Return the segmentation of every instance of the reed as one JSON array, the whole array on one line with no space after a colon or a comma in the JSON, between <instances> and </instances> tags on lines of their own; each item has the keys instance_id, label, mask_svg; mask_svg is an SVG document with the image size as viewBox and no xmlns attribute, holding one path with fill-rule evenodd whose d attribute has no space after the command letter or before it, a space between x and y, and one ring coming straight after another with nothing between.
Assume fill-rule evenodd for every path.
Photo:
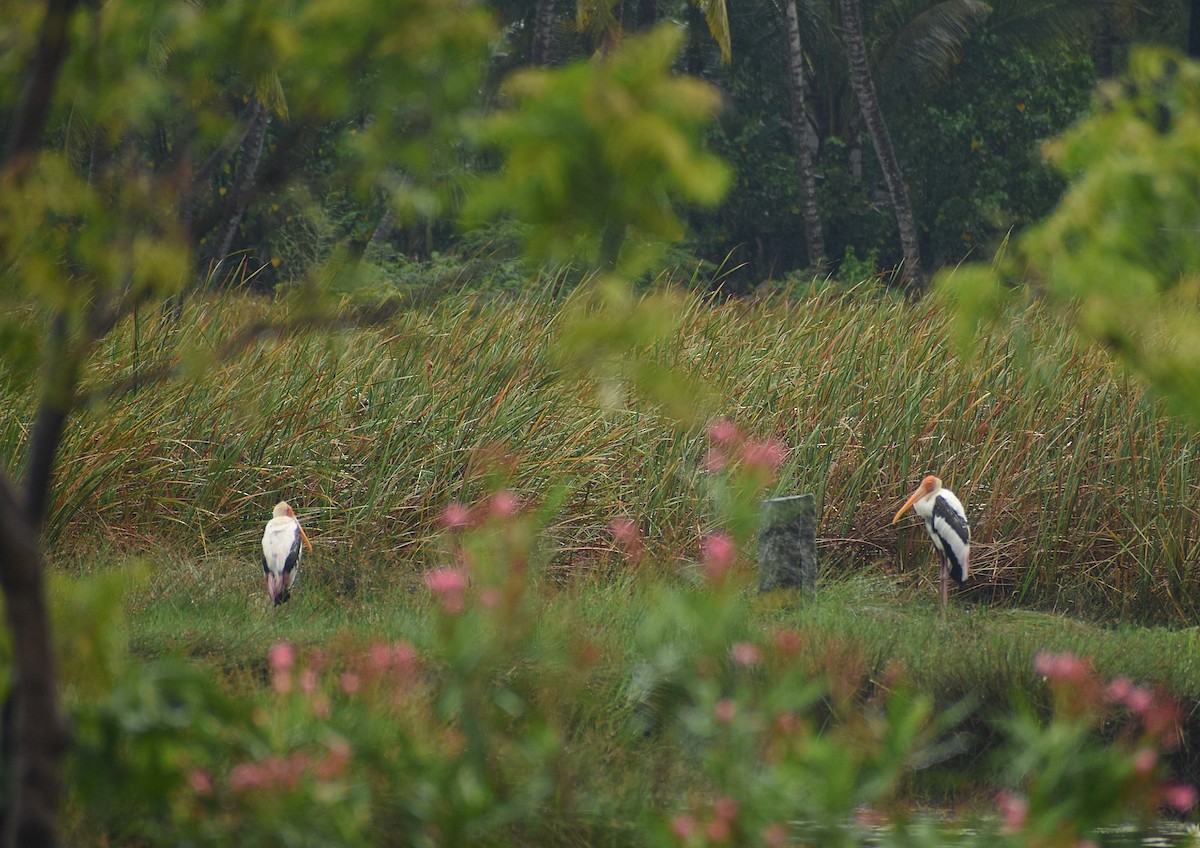
<instances>
[{"instance_id":1,"label":"reed","mask_svg":"<svg viewBox=\"0 0 1200 848\"><path fill-rule=\"evenodd\" d=\"M707 494L705 433L631 394L612 404L612 390L562 372L555 351L564 314L562 301L456 297L400 316L390 326L262 340L215 371L146 388L74 418L64 444L51 520L55 560L66 563L104 545L256 560L257 537L275 499L291 499L318 546L315 558L340 573L344 594L362 593L384 580L410 579L439 554L440 513L452 501L470 502L501 484L533 503L564 481L571 491L542 541L552 574L566 577L625 569L605 528L615 515L634 517L646 538L649 561L670 570L697 557L699 535L713 522ZM970 359L955 355L947 317L933 300L914 307L886 300L815 293L809 296L721 301L679 293L674 336L645 354L705 388L715 416L727 417L758 437L775 437L790 450L777 491L816 493L827 581L869 567L927 585L936 573L927 540L915 525L889 526L896 507L922 474L938 473L965 501L973 530L973 576L965 601L1068 612L1101 619L1193 623L1200 613L1197 573L1200 491L1190 483L1195 437L1098 354L1078 346L1064 325L1032 306L984 337ZM177 325L133 321L112 334L90 374L98 383L128 375L152 353L211 347L272 307L259 299L228 297L189 303ZM9 389L0 430L11 467L19 467L32 406L26 394Z\"/></svg>"}]
</instances>

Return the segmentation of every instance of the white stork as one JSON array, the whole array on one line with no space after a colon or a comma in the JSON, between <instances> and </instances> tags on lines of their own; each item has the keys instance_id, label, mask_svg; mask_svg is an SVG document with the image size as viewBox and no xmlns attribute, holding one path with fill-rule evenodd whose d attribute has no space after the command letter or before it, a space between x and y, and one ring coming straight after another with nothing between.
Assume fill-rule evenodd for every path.
<instances>
[{"instance_id":1,"label":"white stork","mask_svg":"<svg viewBox=\"0 0 1200 848\"><path fill-rule=\"evenodd\" d=\"M273 516L266 525L262 540L263 557L262 562L267 591L276 606L288 600L290 589L295 580L302 553L301 543L311 552L312 546L305 532L296 518L292 508L286 501L281 501L274 507Z\"/></svg>"},{"instance_id":2,"label":"white stork","mask_svg":"<svg viewBox=\"0 0 1200 848\"><path fill-rule=\"evenodd\" d=\"M953 492L943 487L941 479L931 475L925 477L919 486L909 497L893 518L892 524L896 523L904 512L911 507L923 520L925 528L938 552L941 563L941 616L944 621L948 592L948 577L953 577L961 586L969 576L969 553L970 533L963 505Z\"/></svg>"}]
</instances>

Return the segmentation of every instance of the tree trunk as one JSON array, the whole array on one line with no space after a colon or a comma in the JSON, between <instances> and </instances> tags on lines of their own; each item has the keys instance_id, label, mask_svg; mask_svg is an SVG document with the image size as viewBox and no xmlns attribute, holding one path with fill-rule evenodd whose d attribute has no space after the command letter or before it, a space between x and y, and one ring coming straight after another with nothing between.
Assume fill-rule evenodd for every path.
<instances>
[{"instance_id":1,"label":"tree trunk","mask_svg":"<svg viewBox=\"0 0 1200 848\"><path fill-rule=\"evenodd\" d=\"M791 118L790 125L801 197L801 205L809 267L818 273L827 262L824 251L823 228L816 191L816 183L812 152L812 132L807 112L804 73L804 59L795 0L784 0L783 5L788 67L788 89Z\"/></svg>"},{"instance_id":2,"label":"tree trunk","mask_svg":"<svg viewBox=\"0 0 1200 848\"><path fill-rule=\"evenodd\" d=\"M659 20L657 0L637 0L636 28L639 30L646 30L652 28Z\"/></svg>"},{"instance_id":3,"label":"tree trunk","mask_svg":"<svg viewBox=\"0 0 1200 848\"><path fill-rule=\"evenodd\" d=\"M551 54L555 17L555 5L554 0L537 0L535 12L534 33L531 54L532 65L549 66L551 62Z\"/></svg>"},{"instance_id":4,"label":"tree trunk","mask_svg":"<svg viewBox=\"0 0 1200 848\"><path fill-rule=\"evenodd\" d=\"M1114 71L1113 56L1114 33L1113 28L1113 2L1101 2L1093 33L1091 49L1094 70L1097 77L1101 79L1106 79L1112 76Z\"/></svg>"},{"instance_id":5,"label":"tree trunk","mask_svg":"<svg viewBox=\"0 0 1200 848\"><path fill-rule=\"evenodd\" d=\"M6 721L5 748L9 781L3 833L3 846L52 846L56 844L56 823L60 794L59 766L67 746L67 731L56 700L56 673L38 532L27 523L22 505L8 480L0 475L0 585L5 595L8 626L13 638L13 687L6 710L12 710Z\"/></svg>"},{"instance_id":6,"label":"tree trunk","mask_svg":"<svg viewBox=\"0 0 1200 848\"><path fill-rule=\"evenodd\" d=\"M863 119L881 167L896 217L904 260L902 284L910 293L919 295L924 292L927 283L921 263L917 227L904 184L902 175L879 102L870 69L862 30L858 0L838 0L842 18L844 46L848 57L852 83Z\"/></svg>"},{"instance_id":7,"label":"tree trunk","mask_svg":"<svg viewBox=\"0 0 1200 848\"><path fill-rule=\"evenodd\" d=\"M250 125L242 149L242 156L231 197L229 213L215 241L215 248L209 257L217 264L223 263L232 251L233 242L252 196L264 148L269 116L266 107L257 97L252 96L250 102ZM212 282L220 287L221 275L214 275Z\"/></svg>"},{"instance_id":8,"label":"tree trunk","mask_svg":"<svg viewBox=\"0 0 1200 848\"><path fill-rule=\"evenodd\" d=\"M1200 58L1200 0L1190 0L1189 7L1189 17L1187 51L1188 56L1194 58Z\"/></svg>"},{"instance_id":9,"label":"tree trunk","mask_svg":"<svg viewBox=\"0 0 1200 848\"><path fill-rule=\"evenodd\" d=\"M0 472L0 589L3 593L12 649L12 681L3 712L2 758L8 782L0 838L2 846L35 846L51 848L57 844L57 817L61 791L60 766L67 747L67 730L57 702L57 682L40 547L40 522L45 510L45 487L31 478L27 481L35 497L23 504L6 475ZM47 0L36 47L24 70L25 81L19 107L13 118L8 146L0 166L3 178L18 185L38 150L50 111L58 76L68 52L72 18L83 0ZM40 412L31 450L31 465L37 466L37 457L48 451L47 468L52 467L57 447L57 434L61 434L65 413L54 409ZM10 190L19 191L19 186L10 184Z\"/></svg>"}]
</instances>

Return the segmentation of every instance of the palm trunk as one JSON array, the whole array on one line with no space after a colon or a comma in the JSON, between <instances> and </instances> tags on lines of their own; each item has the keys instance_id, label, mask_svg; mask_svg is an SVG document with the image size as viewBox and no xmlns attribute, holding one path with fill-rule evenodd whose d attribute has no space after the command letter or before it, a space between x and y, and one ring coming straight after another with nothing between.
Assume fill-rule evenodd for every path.
<instances>
[{"instance_id":1,"label":"palm trunk","mask_svg":"<svg viewBox=\"0 0 1200 848\"><path fill-rule=\"evenodd\" d=\"M1189 7L1189 18L1187 48L1187 55L1193 58L1200 58L1200 0L1190 0Z\"/></svg>"},{"instance_id":2,"label":"palm trunk","mask_svg":"<svg viewBox=\"0 0 1200 848\"><path fill-rule=\"evenodd\" d=\"M1094 70L1097 77L1103 79L1111 78L1114 72L1113 57L1114 36L1113 23L1113 9L1111 0L1100 4L1100 8L1093 32L1091 50Z\"/></svg>"},{"instance_id":3,"label":"palm trunk","mask_svg":"<svg viewBox=\"0 0 1200 848\"><path fill-rule=\"evenodd\" d=\"M866 128L871 138L885 181L896 217L904 260L902 285L912 294L918 295L924 292L927 283L921 263L917 228L901 172L879 102L870 69L862 30L858 0L838 0L842 18L844 44L848 57L852 82Z\"/></svg>"},{"instance_id":4,"label":"palm trunk","mask_svg":"<svg viewBox=\"0 0 1200 848\"><path fill-rule=\"evenodd\" d=\"M813 271L819 271L825 264L823 228L816 192L816 182L812 155L811 128L807 114L804 73L804 60L795 0L783 0L783 4L788 66L788 88L791 117L790 126L799 183L808 262Z\"/></svg>"},{"instance_id":5,"label":"palm trunk","mask_svg":"<svg viewBox=\"0 0 1200 848\"><path fill-rule=\"evenodd\" d=\"M215 242L216 247L211 255L212 261L219 264L232 252L233 242L252 196L264 147L269 115L266 108L257 97L252 97L250 103L250 127L243 144L242 157L236 181L231 194L230 211ZM222 277L214 275L214 281L219 281Z\"/></svg>"},{"instance_id":6,"label":"palm trunk","mask_svg":"<svg viewBox=\"0 0 1200 848\"><path fill-rule=\"evenodd\" d=\"M555 16L555 7L554 0L537 0L535 12L534 33L531 54L532 65L547 66L551 64L551 52L553 31Z\"/></svg>"}]
</instances>

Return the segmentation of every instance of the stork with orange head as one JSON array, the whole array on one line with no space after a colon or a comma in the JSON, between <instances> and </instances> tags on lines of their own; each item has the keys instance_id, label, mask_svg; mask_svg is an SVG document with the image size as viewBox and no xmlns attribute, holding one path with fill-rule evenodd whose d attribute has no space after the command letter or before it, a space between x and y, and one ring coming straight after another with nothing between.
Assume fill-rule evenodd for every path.
<instances>
[{"instance_id":1,"label":"stork with orange head","mask_svg":"<svg viewBox=\"0 0 1200 848\"><path fill-rule=\"evenodd\" d=\"M945 619L949 578L953 578L961 586L969 576L970 531L963 505L956 495L944 486L938 477L931 475L926 477L893 517L892 525L911 507L923 521L925 529L938 553L941 564L941 619Z\"/></svg>"}]
</instances>

